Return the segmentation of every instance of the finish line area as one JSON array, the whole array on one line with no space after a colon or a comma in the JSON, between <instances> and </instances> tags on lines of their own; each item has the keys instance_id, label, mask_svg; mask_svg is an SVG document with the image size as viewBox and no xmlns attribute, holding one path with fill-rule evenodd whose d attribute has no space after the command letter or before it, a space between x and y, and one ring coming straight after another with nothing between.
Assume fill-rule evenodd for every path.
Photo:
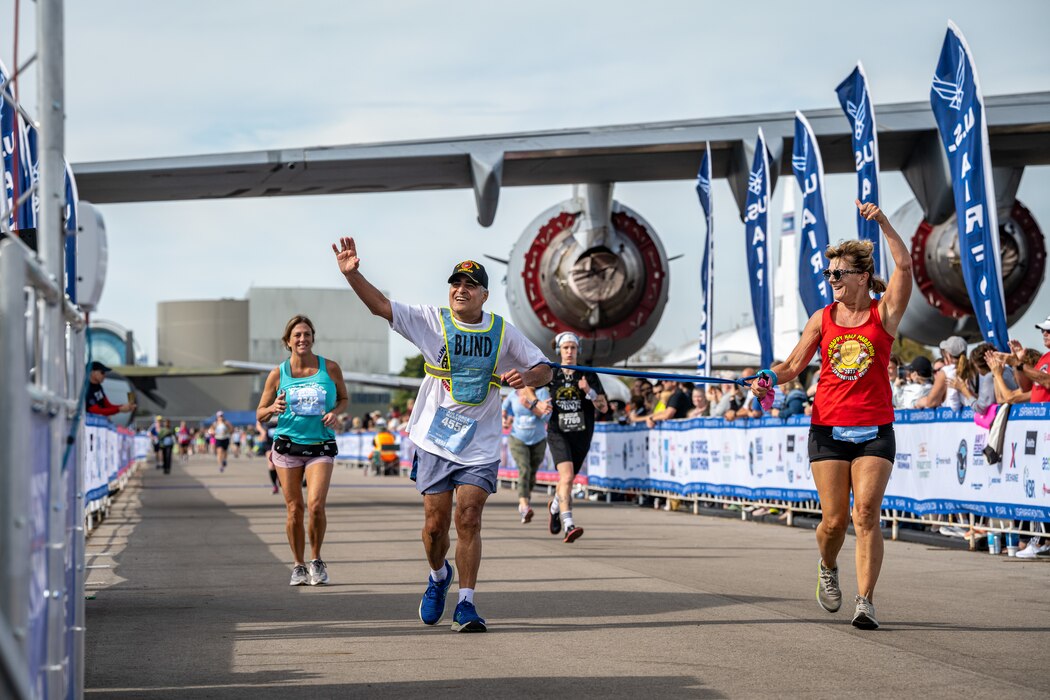
<instances>
[{"instance_id":1,"label":"finish line area","mask_svg":"<svg viewBox=\"0 0 1050 700\"><path fill-rule=\"evenodd\" d=\"M852 536L847 538L840 560L844 605L836 615L823 612L814 599L818 555L812 530L579 500L574 510L587 535L571 545L547 534L543 490L535 491L536 520L520 525L514 490L502 488L490 498L484 512L484 552L475 602L490 628L484 635L458 635L449 631L457 586L451 588L444 618L432 628L416 616L428 571L420 538L423 514L420 498L407 478L366 476L361 469L336 466L327 508L328 527L323 552L332 582L325 586L288 587L290 564L283 497L271 493L264 459L238 459L220 473L213 457L196 455L164 475L147 461L87 540L85 689L89 697L148 698L283 698L302 691L317 697L536 696L613 697L678 694L685 697L822 696L900 696L957 697L960 692L1043 698L1050 689L1047 673L1050 608L1047 560L1030 561L890 540L875 598L881 629L866 633L849 625L855 585Z\"/></svg>"}]
</instances>

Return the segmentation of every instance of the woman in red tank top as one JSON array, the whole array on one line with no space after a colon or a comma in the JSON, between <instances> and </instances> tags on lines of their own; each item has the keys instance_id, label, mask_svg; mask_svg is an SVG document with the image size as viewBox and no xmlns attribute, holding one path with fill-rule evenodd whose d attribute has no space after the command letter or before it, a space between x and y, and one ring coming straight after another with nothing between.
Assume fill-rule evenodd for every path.
<instances>
[{"instance_id":1,"label":"woman in red tank top","mask_svg":"<svg viewBox=\"0 0 1050 700\"><path fill-rule=\"evenodd\" d=\"M892 395L886 372L892 343L909 300L912 287L910 257L903 241L876 204L856 202L862 217L878 222L896 267L887 284L874 276L873 243L866 241L849 240L827 249L829 268L823 273L833 289L834 303L812 314L797 345L785 361L759 374L769 373L774 384L792 380L807 366L819 346L821 367L811 424L809 448L812 471L821 504L822 520L816 529L819 552L817 602L826 612L836 612L841 605L837 560L849 524L851 489L854 503L852 517L856 535L856 562L858 589L853 625L864 630L878 628L872 600L883 557L883 541L879 523L880 508L895 456ZM761 399L768 391L754 382L751 391ZM872 293L883 295L876 302Z\"/></svg>"}]
</instances>

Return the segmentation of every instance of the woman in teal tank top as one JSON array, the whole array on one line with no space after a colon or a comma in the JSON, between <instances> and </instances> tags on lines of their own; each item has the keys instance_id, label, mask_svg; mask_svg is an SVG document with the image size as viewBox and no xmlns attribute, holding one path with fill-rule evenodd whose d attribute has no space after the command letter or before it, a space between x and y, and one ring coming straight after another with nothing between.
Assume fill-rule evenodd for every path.
<instances>
[{"instance_id":1,"label":"woman in teal tank top","mask_svg":"<svg viewBox=\"0 0 1050 700\"><path fill-rule=\"evenodd\" d=\"M348 398L339 364L313 353L315 333L313 323L304 315L295 315L286 325L282 340L291 353L290 358L269 372L257 411L257 419L264 424L276 417L278 421L270 462L279 470L287 509L286 533L294 558L290 585L320 585L328 582L327 568L320 555L326 528L325 508L337 448L333 437L339 414L346 409ZM304 498L301 484L305 474L307 490L306 505L310 514L309 536L312 554L309 564L305 562Z\"/></svg>"}]
</instances>

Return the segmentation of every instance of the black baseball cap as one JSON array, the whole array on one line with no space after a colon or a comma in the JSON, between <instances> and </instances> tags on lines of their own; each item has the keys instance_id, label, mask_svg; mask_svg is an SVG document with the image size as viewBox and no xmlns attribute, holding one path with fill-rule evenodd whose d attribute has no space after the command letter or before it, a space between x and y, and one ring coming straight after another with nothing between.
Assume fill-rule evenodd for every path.
<instances>
[{"instance_id":1,"label":"black baseball cap","mask_svg":"<svg viewBox=\"0 0 1050 700\"><path fill-rule=\"evenodd\" d=\"M906 368L907 371L916 371L920 376L928 378L933 376L932 365L929 359L921 355L915 357L912 361Z\"/></svg>"},{"instance_id":2,"label":"black baseball cap","mask_svg":"<svg viewBox=\"0 0 1050 700\"><path fill-rule=\"evenodd\" d=\"M111 368L98 361L93 361L91 364L91 371L101 371L104 373L112 372Z\"/></svg>"},{"instance_id":3,"label":"black baseball cap","mask_svg":"<svg viewBox=\"0 0 1050 700\"><path fill-rule=\"evenodd\" d=\"M477 262L472 260L464 260L456 265L447 282L452 283L457 276L461 275L465 276L473 281L481 287L488 288L488 276L484 266Z\"/></svg>"}]
</instances>

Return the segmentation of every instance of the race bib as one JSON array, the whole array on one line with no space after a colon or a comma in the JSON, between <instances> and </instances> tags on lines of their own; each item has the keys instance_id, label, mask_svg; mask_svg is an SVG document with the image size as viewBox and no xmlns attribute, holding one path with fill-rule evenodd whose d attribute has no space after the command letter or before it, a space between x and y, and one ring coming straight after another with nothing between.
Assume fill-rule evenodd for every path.
<instances>
[{"instance_id":1,"label":"race bib","mask_svg":"<svg viewBox=\"0 0 1050 700\"><path fill-rule=\"evenodd\" d=\"M289 408L293 414L301 416L319 416L324 415L327 395L326 390L321 385L305 385L288 388L286 392L286 400Z\"/></svg>"},{"instance_id":2,"label":"race bib","mask_svg":"<svg viewBox=\"0 0 1050 700\"><path fill-rule=\"evenodd\" d=\"M850 426L848 427L833 427L832 436L835 440L857 443L867 442L876 438L878 434L878 426Z\"/></svg>"},{"instance_id":3,"label":"race bib","mask_svg":"<svg viewBox=\"0 0 1050 700\"><path fill-rule=\"evenodd\" d=\"M477 420L439 406L427 433L427 438L437 446L457 455L470 444L476 431Z\"/></svg>"},{"instance_id":4,"label":"race bib","mask_svg":"<svg viewBox=\"0 0 1050 700\"><path fill-rule=\"evenodd\" d=\"M559 413L558 418L558 427L561 432L576 432L585 430L585 423L582 411L574 411L576 412Z\"/></svg>"}]
</instances>

